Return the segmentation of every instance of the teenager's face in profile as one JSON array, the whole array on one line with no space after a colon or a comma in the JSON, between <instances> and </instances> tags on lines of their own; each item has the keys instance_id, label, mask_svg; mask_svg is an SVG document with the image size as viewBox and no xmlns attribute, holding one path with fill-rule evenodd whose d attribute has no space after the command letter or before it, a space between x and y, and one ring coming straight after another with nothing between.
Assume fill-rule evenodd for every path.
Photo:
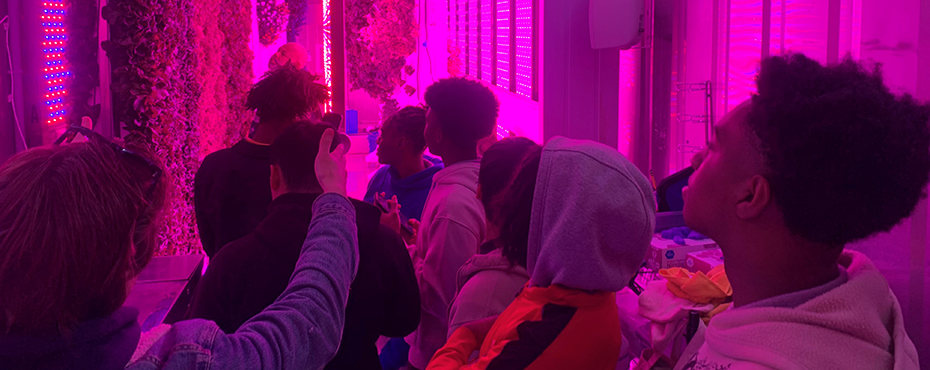
<instances>
[{"instance_id":1,"label":"teenager's face in profile","mask_svg":"<svg viewBox=\"0 0 930 370\"><path fill-rule=\"evenodd\" d=\"M381 126L380 134L378 138L378 146L376 152L380 163L388 165L394 164L399 156L399 152L401 144L401 138L395 127L389 123Z\"/></svg>"},{"instance_id":2,"label":"teenager's face in profile","mask_svg":"<svg viewBox=\"0 0 930 370\"><path fill-rule=\"evenodd\" d=\"M714 128L714 134L709 144L693 161L696 167L695 173L691 175L688 185L682 191L684 202L683 216L687 225L693 229L712 238L728 224L729 220L735 219L736 205L742 199L748 179L757 174L759 167L754 161L760 157L751 140L752 136L745 121L750 105L747 101L723 117Z\"/></svg>"},{"instance_id":3,"label":"teenager's face in profile","mask_svg":"<svg viewBox=\"0 0 930 370\"><path fill-rule=\"evenodd\" d=\"M283 66L288 63L289 59L287 51L283 46L269 59L269 63L268 65L269 69L272 69Z\"/></svg>"}]
</instances>

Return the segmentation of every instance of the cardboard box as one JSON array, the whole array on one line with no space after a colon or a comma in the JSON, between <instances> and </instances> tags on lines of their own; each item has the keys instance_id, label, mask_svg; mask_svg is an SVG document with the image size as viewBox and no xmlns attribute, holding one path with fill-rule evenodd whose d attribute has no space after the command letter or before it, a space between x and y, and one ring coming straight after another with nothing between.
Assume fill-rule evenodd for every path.
<instances>
[{"instance_id":1,"label":"cardboard box","mask_svg":"<svg viewBox=\"0 0 930 370\"><path fill-rule=\"evenodd\" d=\"M700 272L707 273L714 268L724 263L724 257L720 248L706 250L688 253L686 256L686 268L693 273Z\"/></svg>"},{"instance_id":2,"label":"cardboard box","mask_svg":"<svg viewBox=\"0 0 930 370\"><path fill-rule=\"evenodd\" d=\"M654 235L651 245L646 257L646 267L653 270L663 269L673 267L679 267L686 268L686 255L691 252L694 252L717 248L717 243L710 239L698 240L685 239L685 245L680 245L669 239L665 239L658 235Z\"/></svg>"}]
</instances>

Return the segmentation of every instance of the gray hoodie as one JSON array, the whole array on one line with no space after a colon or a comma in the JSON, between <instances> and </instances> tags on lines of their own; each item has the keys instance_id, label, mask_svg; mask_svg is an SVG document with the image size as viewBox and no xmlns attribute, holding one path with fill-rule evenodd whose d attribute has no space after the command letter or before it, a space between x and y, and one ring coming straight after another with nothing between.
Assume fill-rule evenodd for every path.
<instances>
[{"instance_id":1,"label":"gray hoodie","mask_svg":"<svg viewBox=\"0 0 930 370\"><path fill-rule=\"evenodd\" d=\"M916 348L906 333L900 305L884 277L867 257L857 252L846 250L837 261L848 277L845 282L796 306L786 307L772 303L793 301L790 296L802 296L821 287L772 298L741 307L732 307L714 317L702 335L695 336L676 368L688 370L703 369L765 370L776 369L787 370L826 369L865 370L869 369L918 370L920 366ZM698 352L689 356L695 346Z\"/></svg>"},{"instance_id":2,"label":"gray hoodie","mask_svg":"<svg viewBox=\"0 0 930 370\"><path fill-rule=\"evenodd\" d=\"M456 292L456 273L466 261L477 253L479 245L485 240L486 224L483 207L476 196L479 161L474 160L457 163L446 167L434 175L433 184L424 207L416 246L412 256L421 298L421 318L418 330L407 337L411 347L408 361L419 369L424 369L436 351L442 347L447 338L449 320L448 311Z\"/></svg>"},{"instance_id":3,"label":"gray hoodie","mask_svg":"<svg viewBox=\"0 0 930 370\"><path fill-rule=\"evenodd\" d=\"M472 257L458 270L457 279L457 292L449 310L449 337L460 326L469 322L501 314L514 299L529 279L526 269L518 265L512 265L508 259L502 255L501 249L496 249L486 254L478 254Z\"/></svg>"},{"instance_id":4,"label":"gray hoodie","mask_svg":"<svg viewBox=\"0 0 930 370\"><path fill-rule=\"evenodd\" d=\"M616 150L597 143L557 137L549 141L543 148L534 196L528 248L528 268L531 285L544 287L555 284L582 290L618 291L626 286L642 262L654 231L656 204L649 181L635 166Z\"/></svg>"}]
</instances>

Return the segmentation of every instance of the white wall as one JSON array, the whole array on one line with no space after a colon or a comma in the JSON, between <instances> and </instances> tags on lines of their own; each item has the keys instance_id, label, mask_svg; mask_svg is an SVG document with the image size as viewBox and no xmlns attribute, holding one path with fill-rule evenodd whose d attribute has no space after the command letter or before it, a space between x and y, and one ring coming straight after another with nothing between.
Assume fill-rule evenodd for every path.
<instances>
[{"instance_id":1,"label":"white wall","mask_svg":"<svg viewBox=\"0 0 930 370\"><path fill-rule=\"evenodd\" d=\"M930 0L862 0L861 59L882 63L885 81L897 93L907 92L925 101L930 100L930 63L930 26L922 23L921 16L930 21ZM930 259L927 253L928 227L928 204L923 200L914 215L888 233L881 234L849 247L867 254L887 279L891 288L901 303L906 329L919 350L921 369L930 369L930 273Z\"/></svg>"}]
</instances>

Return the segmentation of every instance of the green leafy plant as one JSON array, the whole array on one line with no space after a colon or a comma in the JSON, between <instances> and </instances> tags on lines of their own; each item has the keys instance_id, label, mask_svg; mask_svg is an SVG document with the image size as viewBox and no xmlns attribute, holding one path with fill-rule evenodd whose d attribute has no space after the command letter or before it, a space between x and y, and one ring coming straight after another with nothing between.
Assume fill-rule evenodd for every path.
<instances>
[{"instance_id":1,"label":"green leafy plant","mask_svg":"<svg viewBox=\"0 0 930 370\"><path fill-rule=\"evenodd\" d=\"M226 82L222 75L221 62L222 54L216 52L221 49L225 37L220 30L218 22L220 4L220 0L201 0L196 2L192 20L192 25L198 45L195 51L198 62L196 70L195 80L200 84L201 93L197 98L197 104L200 134L199 139L200 155L203 156L225 147L225 119L228 115L226 97Z\"/></svg>"},{"instance_id":2,"label":"green leafy plant","mask_svg":"<svg viewBox=\"0 0 930 370\"><path fill-rule=\"evenodd\" d=\"M111 0L102 14L110 26L111 39L102 44L112 64L114 117L129 132L125 140L149 143L155 152L164 163L173 182L173 190L166 216L167 227L163 232L160 254L190 253L199 249L192 204L192 179L199 165L198 100L201 90L195 79L198 59L195 50L195 32L192 25L193 4L191 0Z\"/></svg>"},{"instance_id":3,"label":"green leafy plant","mask_svg":"<svg viewBox=\"0 0 930 370\"><path fill-rule=\"evenodd\" d=\"M227 106L226 147L230 147L247 135L249 128L254 117L253 113L245 108L245 103L247 94L252 85L253 77L253 64L254 55L249 45L251 34L251 0L221 0L220 15L218 22L219 28L225 38L222 47L221 69L222 73L220 77L226 77L226 102Z\"/></svg>"},{"instance_id":4,"label":"green leafy plant","mask_svg":"<svg viewBox=\"0 0 930 370\"><path fill-rule=\"evenodd\" d=\"M208 152L228 146L241 138L249 117L244 108L244 97L252 78L251 69L252 54L248 46L251 18L250 3L246 0L110 0L102 13L110 28L110 39L102 45L111 62L114 118L128 133L124 140L148 143L163 162L172 181L173 191L166 216L167 226L162 235L161 255L193 253L200 250L193 207L193 180L202 158Z\"/></svg>"}]
</instances>

